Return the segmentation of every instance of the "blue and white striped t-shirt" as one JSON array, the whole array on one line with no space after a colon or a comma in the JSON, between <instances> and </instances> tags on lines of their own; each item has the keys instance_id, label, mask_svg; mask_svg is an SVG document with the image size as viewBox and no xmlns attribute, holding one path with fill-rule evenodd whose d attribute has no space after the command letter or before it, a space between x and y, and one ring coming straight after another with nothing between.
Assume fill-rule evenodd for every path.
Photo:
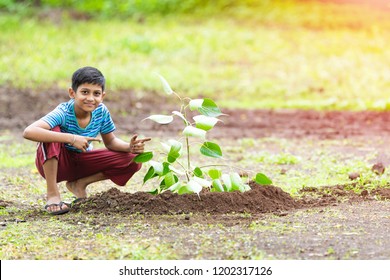
<instances>
[{"instance_id":1,"label":"blue and white striped t-shirt","mask_svg":"<svg viewBox=\"0 0 390 280\"><path fill-rule=\"evenodd\" d=\"M75 115L74 108L74 99L70 99L69 101L60 104L52 111L42 118L42 120L48 123L52 129L53 128L59 125L61 132L74 134L89 137L96 137L99 133L104 134L108 134L116 129L108 109L103 103L100 103L96 109L92 113L91 119L87 127L83 128L79 127L77 119ZM78 152L82 151L68 144L65 144L65 147L69 150ZM92 150L92 145L90 144L87 150Z\"/></svg>"}]
</instances>

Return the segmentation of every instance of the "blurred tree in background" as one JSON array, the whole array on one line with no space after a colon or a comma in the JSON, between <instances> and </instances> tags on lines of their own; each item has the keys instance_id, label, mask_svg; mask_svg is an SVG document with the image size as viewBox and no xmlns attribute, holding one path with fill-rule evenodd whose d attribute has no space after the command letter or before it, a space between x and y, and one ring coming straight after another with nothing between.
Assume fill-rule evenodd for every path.
<instances>
[{"instance_id":1,"label":"blurred tree in background","mask_svg":"<svg viewBox=\"0 0 390 280\"><path fill-rule=\"evenodd\" d=\"M212 1L206 0L188 0L184 1L180 0L121 0L114 1L110 0L27 0L22 1L18 0L0 0L0 9L12 12L35 7L49 8L47 7L70 9L80 12L86 13L92 16L101 16L105 17L118 16L125 17L149 14L189 13L194 11L213 12L222 11L229 8L241 6L254 6L260 2L267 2L269 1L241 0L216 0Z\"/></svg>"},{"instance_id":2,"label":"blurred tree in background","mask_svg":"<svg viewBox=\"0 0 390 280\"><path fill-rule=\"evenodd\" d=\"M390 52L390 22L388 0L116 0L0 0L0 86L10 86L18 88L48 88L54 86L67 87L69 73L76 67L92 64L103 70L109 79L111 90L131 89L140 92L159 92L161 84L155 82L154 72L158 72L191 97L201 94L215 99L222 107L269 108L339 108L379 109L390 108L389 76Z\"/></svg>"}]
</instances>

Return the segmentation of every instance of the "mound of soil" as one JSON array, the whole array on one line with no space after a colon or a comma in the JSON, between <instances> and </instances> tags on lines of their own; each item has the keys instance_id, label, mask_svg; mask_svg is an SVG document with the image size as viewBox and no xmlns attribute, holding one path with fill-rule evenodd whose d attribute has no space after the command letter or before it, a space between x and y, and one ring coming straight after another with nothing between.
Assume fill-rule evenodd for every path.
<instances>
[{"instance_id":1,"label":"mound of soil","mask_svg":"<svg viewBox=\"0 0 390 280\"><path fill-rule=\"evenodd\" d=\"M199 196L196 194L188 194L180 195L167 191L159 195L154 195L144 192L130 193L126 193L114 188L102 193L94 195L84 200L80 203L76 203L72 209L74 211L81 211L89 213L98 212L108 213L112 212L134 214L132 213L149 214L178 214L201 213L219 214L228 213L258 213L277 212L289 210L299 207L299 203L293 199L290 195L278 187L270 186L261 186L252 182L250 191L242 193L237 191L229 193L201 192Z\"/></svg>"},{"instance_id":2,"label":"mound of soil","mask_svg":"<svg viewBox=\"0 0 390 280\"><path fill-rule=\"evenodd\" d=\"M105 192L99 193L77 203L72 207L72 211L90 213L154 214L178 214L201 213L215 214L238 213L269 213L282 214L290 210L302 208L318 207L331 205L335 206L342 202L360 202L365 200L380 199L390 199L390 189L383 188L370 191L364 190L360 192L357 186L352 190L351 185L344 185L330 186L319 188L304 188L299 195L300 199L295 199L278 187L272 186L263 186L251 181L251 190L243 193L237 191L229 193L201 192L199 196L195 194L189 194L179 195L168 191L159 195L155 195L145 192L130 193L122 192L118 188L113 188Z\"/></svg>"}]
</instances>

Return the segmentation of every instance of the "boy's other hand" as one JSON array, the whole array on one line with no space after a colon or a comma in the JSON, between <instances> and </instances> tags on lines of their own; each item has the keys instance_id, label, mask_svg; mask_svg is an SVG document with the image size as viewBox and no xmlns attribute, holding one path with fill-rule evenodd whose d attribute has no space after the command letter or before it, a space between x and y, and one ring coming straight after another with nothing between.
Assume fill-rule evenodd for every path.
<instances>
[{"instance_id":1,"label":"boy's other hand","mask_svg":"<svg viewBox=\"0 0 390 280\"><path fill-rule=\"evenodd\" d=\"M136 154L140 154L144 152L145 141L146 142L151 140L151 138L147 138L139 139L137 140L138 135L134 135L131 139L130 144L130 153Z\"/></svg>"}]
</instances>

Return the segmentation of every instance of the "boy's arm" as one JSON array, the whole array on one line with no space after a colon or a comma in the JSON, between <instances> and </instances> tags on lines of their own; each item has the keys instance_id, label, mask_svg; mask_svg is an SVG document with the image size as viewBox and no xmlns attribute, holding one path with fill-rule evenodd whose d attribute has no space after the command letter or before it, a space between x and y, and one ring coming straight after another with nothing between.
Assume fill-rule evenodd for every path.
<instances>
[{"instance_id":1,"label":"boy's arm","mask_svg":"<svg viewBox=\"0 0 390 280\"><path fill-rule=\"evenodd\" d=\"M101 140L96 138L90 137L86 137L78 135L67 133L52 131L49 124L42 120L38 120L30 125L25 129L23 133L23 137L29 140L38 142L53 143L55 142L60 143L67 143L80 150L85 153L89 145L88 141L99 141Z\"/></svg>"},{"instance_id":2,"label":"boy's arm","mask_svg":"<svg viewBox=\"0 0 390 280\"><path fill-rule=\"evenodd\" d=\"M137 139L138 135L135 135L131 138L130 143L126 142L115 136L116 135L112 132L111 132L107 134L102 134L102 138L105 145L107 149L114 151L124 152L128 152L136 154L139 154L144 152L144 148L145 144L144 142L152 140L150 139L152 138Z\"/></svg>"},{"instance_id":3,"label":"boy's arm","mask_svg":"<svg viewBox=\"0 0 390 280\"><path fill-rule=\"evenodd\" d=\"M72 143L74 139L74 135L73 134L51 131L51 128L48 123L42 120L38 120L33 123L26 128L23 133L23 137L29 140L35 141L38 142L52 142L67 143L71 144Z\"/></svg>"}]
</instances>

